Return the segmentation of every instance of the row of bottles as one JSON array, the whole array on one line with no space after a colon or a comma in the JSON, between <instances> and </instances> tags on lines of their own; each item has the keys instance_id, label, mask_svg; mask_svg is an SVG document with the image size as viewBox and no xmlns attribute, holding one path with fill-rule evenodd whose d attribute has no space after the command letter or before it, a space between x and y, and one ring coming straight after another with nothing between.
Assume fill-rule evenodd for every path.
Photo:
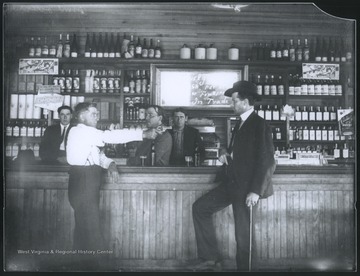
<instances>
[{"instance_id":1,"label":"row of bottles","mask_svg":"<svg viewBox=\"0 0 360 276\"><path fill-rule=\"evenodd\" d=\"M14 120L16 121L9 120L6 125L6 137L42 137L47 126L47 121L32 121Z\"/></svg>"},{"instance_id":2,"label":"row of bottles","mask_svg":"<svg viewBox=\"0 0 360 276\"><path fill-rule=\"evenodd\" d=\"M339 134L339 130L336 127L332 126L309 126L306 125L302 126L290 126L289 131L289 141L336 141L345 140L345 136Z\"/></svg>"},{"instance_id":3,"label":"row of bottles","mask_svg":"<svg viewBox=\"0 0 360 276\"><path fill-rule=\"evenodd\" d=\"M280 95L280 96L284 95L284 84L283 79L281 75L270 75L266 74L264 75L259 74L255 75L252 75L252 82L256 84L257 88L257 93L260 95L264 95L266 96L271 95L273 96Z\"/></svg>"},{"instance_id":4,"label":"row of bottles","mask_svg":"<svg viewBox=\"0 0 360 276\"><path fill-rule=\"evenodd\" d=\"M150 71L148 70L128 70L130 71L126 71L124 85L124 93L150 93Z\"/></svg>"},{"instance_id":5,"label":"row of bottles","mask_svg":"<svg viewBox=\"0 0 360 276\"><path fill-rule=\"evenodd\" d=\"M326 80L306 79L302 78L299 74L289 74L289 95L319 95L342 96L343 92L342 85L339 80Z\"/></svg>"},{"instance_id":6,"label":"row of bottles","mask_svg":"<svg viewBox=\"0 0 360 276\"><path fill-rule=\"evenodd\" d=\"M274 142L282 140L284 140L284 135L282 129L280 127L276 127L272 129L272 138Z\"/></svg>"},{"instance_id":7,"label":"row of bottles","mask_svg":"<svg viewBox=\"0 0 360 276\"><path fill-rule=\"evenodd\" d=\"M352 49L351 45L345 45L345 41L344 38L332 37L317 37L315 41L310 45L309 41L306 37L303 41L302 39L279 40L275 43L273 39L271 42L256 42L252 44L251 51L250 60L257 61L255 60L293 61L306 62L310 61L323 62L346 62L352 60Z\"/></svg>"},{"instance_id":8,"label":"row of bottles","mask_svg":"<svg viewBox=\"0 0 360 276\"><path fill-rule=\"evenodd\" d=\"M278 105L270 106L272 105L258 105L260 106L255 106L254 110L258 115L266 120L271 121L285 121L286 119L286 117L282 114Z\"/></svg>"},{"instance_id":9,"label":"row of bottles","mask_svg":"<svg viewBox=\"0 0 360 276\"><path fill-rule=\"evenodd\" d=\"M37 157L39 157L39 151L40 147L39 143L7 143L6 145L5 156L8 158L15 158L17 157L20 150L31 150L34 152L34 156Z\"/></svg>"},{"instance_id":10,"label":"row of bottles","mask_svg":"<svg viewBox=\"0 0 360 276\"><path fill-rule=\"evenodd\" d=\"M36 95L32 94L11 94L10 101L10 110L9 119L40 119L47 118L47 115L50 111L54 114L53 118L58 119L56 110L55 112L35 106L35 99ZM65 95L64 98L63 105L67 105L73 108L77 103L84 102L85 98L82 96L75 96Z\"/></svg>"},{"instance_id":11,"label":"row of bottles","mask_svg":"<svg viewBox=\"0 0 360 276\"><path fill-rule=\"evenodd\" d=\"M314 107L312 106L305 106L301 107L299 106L295 106L295 111L294 116L290 118L290 121L313 121L322 122L322 121L326 122L330 121L335 122L337 121L337 109L333 106L330 107L326 106L323 107L319 106ZM341 107L338 108L341 109Z\"/></svg>"},{"instance_id":12,"label":"row of bottles","mask_svg":"<svg viewBox=\"0 0 360 276\"><path fill-rule=\"evenodd\" d=\"M124 102L124 116L125 120L144 121L146 118L146 113L145 115L146 108L149 103L149 99L146 97L125 97Z\"/></svg>"}]
</instances>

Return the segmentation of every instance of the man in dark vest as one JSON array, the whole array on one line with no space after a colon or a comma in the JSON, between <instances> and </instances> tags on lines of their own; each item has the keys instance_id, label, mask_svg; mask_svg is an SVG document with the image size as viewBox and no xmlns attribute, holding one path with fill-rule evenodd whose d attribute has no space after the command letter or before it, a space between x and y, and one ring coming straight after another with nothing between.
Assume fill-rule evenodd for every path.
<instances>
[{"instance_id":1,"label":"man in dark vest","mask_svg":"<svg viewBox=\"0 0 360 276\"><path fill-rule=\"evenodd\" d=\"M274 148L271 133L271 129L264 120L254 112L254 102L259 98L255 85L247 81L235 82L232 88L226 90L225 95L232 98L232 108L239 119L233 131L228 151L220 157L220 161L224 163L224 170L226 174L220 185L197 200L193 205L193 216L198 252L198 256L201 261L196 265L195 269L214 270L221 267L220 256L217 246L214 226L212 222L212 215L226 207L232 205L234 217L235 231L235 237L237 245L236 262L238 271L249 271L250 221L250 205L255 210L259 199L266 198L273 194L271 179L275 169Z\"/></svg>"}]
</instances>

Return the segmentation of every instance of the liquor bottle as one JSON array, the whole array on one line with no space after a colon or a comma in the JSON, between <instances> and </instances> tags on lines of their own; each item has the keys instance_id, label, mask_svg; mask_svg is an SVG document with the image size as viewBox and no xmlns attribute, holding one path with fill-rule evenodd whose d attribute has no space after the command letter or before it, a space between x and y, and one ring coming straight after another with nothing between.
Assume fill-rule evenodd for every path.
<instances>
[{"instance_id":1,"label":"liquor bottle","mask_svg":"<svg viewBox=\"0 0 360 276\"><path fill-rule=\"evenodd\" d=\"M265 44L264 51L264 60L270 60L270 54L271 48L270 50L270 45L267 41Z\"/></svg>"},{"instance_id":2,"label":"liquor bottle","mask_svg":"<svg viewBox=\"0 0 360 276\"><path fill-rule=\"evenodd\" d=\"M34 37L31 37L30 39L30 43L28 51L28 56L30 57L34 57L35 55L35 44Z\"/></svg>"},{"instance_id":3,"label":"liquor bottle","mask_svg":"<svg viewBox=\"0 0 360 276\"><path fill-rule=\"evenodd\" d=\"M101 74L100 81L100 92L102 93L106 93L107 91L107 83L108 71L104 69Z\"/></svg>"},{"instance_id":4,"label":"liquor bottle","mask_svg":"<svg viewBox=\"0 0 360 276\"><path fill-rule=\"evenodd\" d=\"M263 87L261 81L261 76L262 75L258 74L256 79L257 93L258 95L262 95L263 93Z\"/></svg>"},{"instance_id":5,"label":"liquor bottle","mask_svg":"<svg viewBox=\"0 0 360 276\"><path fill-rule=\"evenodd\" d=\"M325 125L324 127L323 125L322 130L322 141L328 141L328 131Z\"/></svg>"},{"instance_id":6,"label":"liquor bottle","mask_svg":"<svg viewBox=\"0 0 360 276\"><path fill-rule=\"evenodd\" d=\"M327 133L328 141L334 141L334 132L332 128L332 126L329 126L327 130L328 134Z\"/></svg>"},{"instance_id":7,"label":"liquor bottle","mask_svg":"<svg viewBox=\"0 0 360 276\"><path fill-rule=\"evenodd\" d=\"M309 47L307 38L305 38L304 41L303 56L303 61L307 61L306 62L310 60L310 49Z\"/></svg>"},{"instance_id":8,"label":"liquor bottle","mask_svg":"<svg viewBox=\"0 0 360 276\"><path fill-rule=\"evenodd\" d=\"M317 106L316 111L316 121L323 121L323 112L321 111L321 107L319 106Z\"/></svg>"},{"instance_id":9,"label":"liquor bottle","mask_svg":"<svg viewBox=\"0 0 360 276\"><path fill-rule=\"evenodd\" d=\"M293 141L294 139L294 134L295 130L294 132L294 127L290 125L289 128L289 134L288 132L289 141Z\"/></svg>"},{"instance_id":10,"label":"liquor bottle","mask_svg":"<svg viewBox=\"0 0 360 276\"><path fill-rule=\"evenodd\" d=\"M301 41L299 38L297 41L296 56L296 61L302 61L303 54L303 50L301 45Z\"/></svg>"},{"instance_id":11,"label":"liquor bottle","mask_svg":"<svg viewBox=\"0 0 360 276\"><path fill-rule=\"evenodd\" d=\"M54 37L52 37L50 41L49 54L50 57L56 57L56 46Z\"/></svg>"},{"instance_id":12,"label":"liquor bottle","mask_svg":"<svg viewBox=\"0 0 360 276\"><path fill-rule=\"evenodd\" d=\"M121 79L121 70L115 70L114 79L114 93L120 93Z\"/></svg>"},{"instance_id":13,"label":"liquor bottle","mask_svg":"<svg viewBox=\"0 0 360 276\"><path fill-rule=\"evenodd\" d=\"M147 91L148 84L148 80L146 74L146 70L142 70L141 73L141 93L146 93Z\"/></svg>"},{"instance_id":14,"label":"liquor bottle","mask_svg":"<svg viewBox=\"0 0 360 276\"><path fill-rule=\"evenodd\" d=\"M250 59L253 61L256 61L257 59L257 53L258 55L257 47L258 49L257 43L254 42L251 48L251 55Z\"/></svg>"},{"instance_id":15,"label":"liquor bottle","mask_svg":"<svg viewBox=\"0 0 360 276\"><path fill-rule=\"evenodd\" d=\"M195 146L194 159L194 165L195 167L199 167L201 164L200 153L199 146L196 142Z\"/></svg>"},{"instance_id":16,"label":"liquor bottle","mask_svg":"<svg viewBox=\"0 0 360 276\"><path fill-rule=\"evenodd\" d=\"M337 121L337 114L335 110L335 108L333 105L330 110L330 121Z\"/></svg>"},{"instance_id":17,"label":"liquor bottle","mask_svg":"<svg viewBox=\"0 0 360 276\"><path fill-rule=\"evenodd\" d=\"M298 74L297 74L295 75L294 76L294 95L301 95L301 84L300 79Z\"/></svg>"},{"instance_id":18,"label":"liquor bottle","mask_svg":"<svg viewBox=\"0 0 360 276\"><path fill-rule=\"evenodd\" d=\"M275 156L279 156L280 155L280 151L278 147L276 147L275 152L274 151Z\"/></svg>"},{"instance_id":19,"label":"liquor bottle","mask_svg":"<svg viewBox=\"0 0 360 276\"><path fill-rule=\"evenodd\" d=\"M309 130L306 125L303 127L303 140L309 140Z\"/></svg>"},{"instance_id":20,"label":"liquor bottle","mask_svg":"<svg viewBox=\"0 0 360 276\"><path fill-rule=\"evenodd\" d=\"M271 121L272 119L272 111L270 107L270 105L267 105L267 106L265 110L265 120Z\"/></svg>"},{"instance_id":21,"label":"liquor bottle","mask_svg":"<svg viewBox=\"0 0 360 276\"><path fill-rule=\"evenodd\" d=\"M6 144L6 146L5 157L9 158L12 157L12 142L11 144L10 142Z\"/></svg>"},{"instance_id":22,"label":"liquor bottle","mask_svg":"<svg viewBox=\"0 0 360 276\"><path fill-rule=\"evenodd\" d=\"M13 127L12 136L15 137L19 137L20 135L20 123L19 121L15 121Z\"/></svg>"},{"instance_id":23,"label":"liquor bottle","mask_svg":"<svg viewBox=\"0 0 360 276\"><path fill-rule=\"evenodd\" d=\"M345 52L346 54L346 61L348 62L352 61L353 54L352 53L352 48L353 48L351 43L349 40L346 44Z\"/></svg>"},{"instance_id":24,"label":"liquor bottle","mask_svg":"<svg viewBox=\"0 0 360 276\"><path fill-rule=\"evenodd\" d=\"M114 58L115 56L115 47L114 36L112 32L111 35L109 47L109 58Z\"/></svg>"},{"instance_id":25,"label":"liquor bottle","mask_svg":"<svg viewBox=\"0 0 360 276\"><path fill-rule=\"evenodd\" d=\"M271 75L270 80L270 94L273 95L277 95L277 85L275 81L274 75Z\"/></svg>"},{"instance_id":26,"label":"liquor bottle","mask_svg":"<svg viewBox=\"0 0 360 276\"><path fill-rule=\"evenodd\" d=\"M128 45L128 48L129 58L134 58L135 52L134 36L132 34L130 37L130 41Z\"/></svg>"},{"instance_id":27,"label":"liquor bottle","mask_svg":"<svg viewBox=\"0 0 360 276\"><path fill-rule=\"evenodd\" d=\"M39 121L37 122L36 122L34 130L34 137L41 137L41 125Z\"/></svg>"},{"instance_id":28,"label":"liquor bottle","mask_svg":"<svg viewBox=\"0 0 360 276\"><path fill-rule=\"evenodd\" d=\"M140 93L141 91L142 86L141 83L141 79L140 70L136 70L135 75L135 93Z\"/></svg>"},{"instance_id":29,"label":"liquor bottle","mask_svg":"<svg viewBox=\"0 0 360 276\"><path fill-rule=\"evenodd\" d=\"M276 136L276 140L281 140L282 138L282 136L280 128L276 128L276 134L275 138Z\"/></svg>"},{"instance_id":30,"label":"liquor bottle","mask_svg":"<svg viewBox=\"0 0 360 276\"><path fill-rule=\"evenodd\" d=\"M330 119L330 111L329 113L328 109L326 105L324 106L323 117L323 121L329 121Z\"/></svg>"},{"instance_id":31,"label":"liquor bottle","mask_svg":"<svg viewBox=\"0 0 360 276\"><path fill-rule=\"evenodd\" d=\"M295 109L295 121L301 121L302 119L302 114L299 106L296 106Z\"/></svg>"},{"instance_id":32,"label":"liquor bottle","mask_svg":"<svg viewBox=\"0 0 360 276\"><path fill-rule=\"evenodd\" d=\"M68 58L70 57L71 49L69 34L66 35L66 40L64 44L63 55L63 57Z\"/></svg>"},{"instance_id":33,"label":"liquor bottle","mask_svg":"<svg viewBox=\"0 0 360 276\"><path fill-rule=\"evenodd\" d=\"M128 92L132 93L135 93L135 82L134 75L134 71L130 71L129 73L130 77L129 82L129 87L130 91Z\"/></svg>"},{"instance_id":34,"label":"liquor bottle","mask_svg":"<svg viewBox=\"0 0 360 276\"><path fill-rule=\"evenodd\" d=\"M79 49L76 37L76 34L73 34L73 38L70 49L71 49L70 54L71 57L73 58L77 58L79 53Z\"/></svg>"},{"instance_id":35,"label":"liquor bottle","mask_svg":"<svg viewBox=\"0 0 360 276\"><path fill-rule=\"evenodd\" d=\"M314 94L317 95L321 95L322 89L321 81L319 80L313 80L315 81L314 88Z\"/></svg>"},{"instance_id":36,"label":"liquor bottle","mask_svg":"<svg viewBox=\"0 0 360 276\"><path fill-rule=\"evenodd\" d=\"M282 50L281 41L279 40L277 41L276 54L276 59L278 60L282 60Z\"/></svg>"},{"instance_id":37,"label":"liquor bottle","mask_svg":"<svg viewBox=\"0 0 360 276\"><path fill-rule=\"evenodd\" d=\"M26 137L27 135L27 127L28 123L26 121L22 121L24 122L21 122L19 129L19 136L22 137Z\"/></svg>"},{"instance_id":38,"label":"liquor bottle","mask_svg":"<svg viewBox=\"0 0 360 276\"><path fill-rule=\"evenodd\" d=\"M6 136L8 137L12 137L13 129L13 125L11 121L8 121L6 127Z\"/></svg>"},{"instance_id":39,"label":"liquor bottle","mask_svg":"<svg viewBox=\"0 0 360 276\"><path fill-rule=\"evenodd\" d=\"M44 42L41 49L41 56L44 57L48 57L49 55L49 47L47 42L47 38L45 35L44 40Z\"/></svg>"},{"instance_id":40,"label":"liquor bottle","mask_svg":"<svg viewBox=\"0 0 360 276\"><path fill-rule=\"evenodd\" d=\"M110 93L114 93L114 70L108 70L107 81L107 92Z\"/></svg>"},{"instance_id":41,"label":"liquor bottle","mask_svg":"<svg viewBox=\"0 0 360 276\"><path fill-rule=\"evenodd\" d=\"M328 46L327 41L325 37L323 37L322 50L322 56L321 61L324 62L328 62Z\"/></svg>"},{"instance_id":42,"label":"liquor bottle","mask_svg":"<svg viewBox=\"0 0 360 276\"><path fill-rule=\"evenodd\" d=\"M69 93L72 92L72 83L73 85L72 79L72 75L71 71L73 70L69 69L66 71L65 82L65 92Z\"/></svg>"},{"instance_id":43,"label":"liquor bottle","mask_svg":"<svg viewBox=\"0 0 360 276\"><path fill-rule=\"evenodd\" d=\"M322 132L319 125L318 127L317 125L315 132L315 138L317 141L321 141L322 139Z\"/></svg>"},{"instance_id":44,"label":"liquor bottle","mask_svg":"<svg viewBox=\"0 0 360 276\"><path fill-rule=\"evenodd\" d=\"M117 38L115 46L115 56L116 58L120 58L121 56L121 46L120 39L120 35L118 32L117 37Z\"/></svg>"},{"instance_id":45,"label":"liquor bottle","mask_svg":"<svg viewBox=\"0 0 360 276\"><path fill-rule=\"evenodd\" d=\"M27 131L27 137L34 137L34 123L33 121L29 121Z\"/></svg>"},{"instance_id":46,"label":"liquor bottle","mask_svg":"<svg viewBox=\"0 0 360 276\"><path fill-rule=\"evenodd\" d=\"M335 62L335 48L333 40L335 38L331 37L329 39L328 57L328 61L331 62Z\"/></svg>"},{"instance_id":47,"label":"liquor bottle","mask_svg":"<svg viewBox=\"0 0 360 276\"><path fill-rule=\"evenodd\" d=\"M275 60L276 58L276 49L275 45L273 41L271 41L270 52L270 58L271 60Z\"/></svg>"},{"instance_id":48,"label":"liquor bottle","mask_svg":"<svg viewBox=\"0 0 360 276\"><path fill-rule=\"evenodd\" d=\"M308 87L307 80L301 77L300 79L301 91L301 95L308 95Z\"/></svg>"},{"instance_id":49,"label":"liquor bottle","mask_svg":"<svg viewBox=\"0 0 360 276\"><path fill-rule=\"evenodd\" d=\"M258 47L257 50L257 59L260 60L264 60L264 53L265 51L264 46L262 42L260 42Z\"/></svg>"},{"instance_id":50,"label":"liquor bottle","mask_svg":"<svg viewBox=\"0 0 360 276\"><path fill-rule=\"evenodd\" d=\"M262 105L259 105L258 111L258 115L262 118L265 119L265 113Z\"/></svg>"},{"instance_id":51,"label":"liquor bottle","mask_svg":"<svg viewBox=\"0 0 360 276\"><path fill-rule=\"evenodd\" d=\"M322 80L321 83L321 95L329 95L328 84L326 80Z\"/></svg>"},{"instance_id":52,"label":"liquor bottle","mask_svg":"<svg viewBox=\"0 0 360 276\"><path fill-rule=\"evenodd\" d=\"M339 141L340 140L340 136L339 131L336 127L334 130L334 141Z\"/></svg>"},{"instance_id":53,"label":"liquor bottle","mask_svg":"<svg viewBox=\"0 0 360 276\"><path fill-rule=\"evenodd\" d=\"M317 37L316 40L315 58L316 63L317 62L321 62L322 56L322 48L321 41L320 37Z\"/></svg>"},{"instance_id":54,"label":"liquor bottle","mask_svg":"<svg viewBox=\"0 0 360 276\"><path fill-rule=\"evenodd\" d=\"M154 58L155 56L155 50L153 44L153 39L150 39L150 45L148 49L148 57L150 58Z\"/></svg>"},{"instance_id":55,"label":"liquor bottle","mask_svg":"<svg viewBox=\"0 0 360 276\"><path fill-rule=\"evenodd\" d=\"M96 37L95 33L93 33L90 52L90 57L92 58L96 58L97 56L97 46Z\"/></svg>"},{"instance_id":56,"label":"liquor bottle","mask_svg":"<svg viewBox=\"0 0 360 276\"><path fill-rule=\"evenodd\" d=\"M141 120L145 120L146 118L146 110L144 102L144 98L142 96L140 99L139 112L139 114L138 119Z\"/></svg>"},{"instance_id":57,"label":"liquor bottle","mask_svg":"<svg viewBox=\"0 0 360 276\"><path fill-rule=\"evenodd\" d=\"M284 84L283 82L282 77L280 74L278 77L277 85L277 89L278 95L284 95Z\"/></svg>"},{"instance_id":58,"label":"liquor bottle","mask_svg":"<svg viewBox=\"0 0 360 276\"><path fill-rule=\"evenodd\" d=\"M262 94L266 95L270 95L270 88L269 79L268 75L265 75L264 86L263 85L264 91L263 91L264 93Z\"/></svg>"},{"instance_id":59,"label":"liquor bottle","mask_svg":"<svg viewBox=\"0 0 360 276\"><path fill-rule=\"evenodd\" d=\"M342 96L342 83L341 85L340 81L336 81L335 86L335 95L338 96Z\"/></svg>"},{"instance_id":60,"label":"liquor bottle","mask_svg":"<svg viewBox=\"0 0 360 276\"><path fill-rule=\"evenodd\" d=\"M297 134L298 132L297 136L298 140L302 141L303 139L303 127L301 126L299 126L297 130Z\"/></svg>"},{"instance_id":61,"label":"liquor bottle","mask_svg":"<svg viewBox=\"0 0 360 276\"><path fill-rule=\"evenodd\" d=\"M339 150L338 145L336 142L335 147L333 150L334 154L334 158L337 159L341 158L340 157L340 148Z\"/></svg>"},{"instance_id":62,"label":"liquor bottle","mask_svg":"<svg viewBox=\"0 0 360 276\"><path fill-rule=\"evenodd\" d=\"M308 80L307 87L307 91L308 95L315 95L315 88L314 81L312 80Z\"/></svg>"},{"instance_id":63,"label":"liquor bottle","mask_svg":"<svg viewBox=\"0 0 360 276\"><path fill-rule=\"evenodd\" d=\"M302 114L301 115L302 121L308 121L309 119L309 114L307 110L306 106L303 106Z\"/></svg>"},{"instance_id":64,"label":"liquor bottle","mask_svg":"<svg viewBox=\"0 0 360 276\"><path fill-rule=\"evenodd\" d=\"M66 74L64 69L61 69L60 72L58 79L58 84L60 87L60 92L63 93L65 92L66 85L65 84L65 76Z\"/></svg>"},{"instance_id":65,"label":"liquor bottle","mask_svg":"<svg viewBox=\"0 0 360 276\"><path fill-rule=\"evenodd\" d=\"M106 31L105 36L105 38L103 48L103 57L105 58L109 58L109 45L108 34Z\"/></svg>"},{"instance_id":66,"label":"liquor bottle","mask_svg":"<svg viewBox=\"0 0 360 276\"><path fill-rule=\"evenodd\" d=\"M155 154L156 156L155 149L155 143L156 142L152 141L151 150L151 166L155 166L155 159L156 161L155 157L156 158Z\"/></svg>"},{"instance_id":67,"label":"liquor bottle","mask_svg":"<svg viewBox=\"0 0 360 276\"><path fill-rule=\"evenodd\" d=\"M137 43L135 47L135 58L141 58L142 56L142 45L140 39L140 37L138 37Z\"/></svg>"},{"instance_id":68,"label":"liquor bottle","mask_svg":"<svg viewBox=\"0 0 360 276\"><path fill-rule=\"evenodd\" d=\"M35 57L41 57L41 49L42 51L41 42L41 38L39 37L38 36L37 41L35 47Z\"/></svg>"},{"instance_id":69,"label":"liquor bottle","mask_svg":"<svg viewBox=\"0 0 360 276\"><path fill-rule=\"evenodd\" d=\"M333 80L329 80L328 89L328 91L329 95L334 96L335 96L335 92L336 94L335 89L336 91L335 85L335 81Z\"/></svg>"},{"instance_id":70,"label":"liquor bottle","mask_svg":"<svg viewBox=\"0 0 360 276\"><path fill-rule=\"evenodd\" d=\"M349 158L353 159L354 157L355 159L355 152L353 147L351 145L349 148Z\"/></svg>"},{"instance_id":71,"label":"liquor bottle","mask_svg":"<svg viewBox=\"0 0 360 276\"><path fill-rule=\"evenodd\" d=\"M310 126L309 133L309 140L311 141L315 141L316 139L314 126Z\"/></svg>"},{"instance_id":72,"label":"liquor bottle","mask_svg":"<svg viewBox=\"0 0 360 276\"><path fill-rule=\"evenodd\" d=\"M349 150L346 143L345 142L342 150L342 158L347 159L349 158Z\"/></svg>"},{"instance_id":73,"label":"liquor bottle","mask_svg":"<svg viewBox=\"0 0 360 276\"><path fill-rule=\"evenodd\" d=\"M141 56L143 58L148 58L148 49L147 45L146 38L144 38L142 47Z\"/></svg>"},{"instance_id":74,"label":"liquor bottle","mask_svg":"<svg viewBox=\"0 0 360 276\"><path fill-rule=\"evenodd\" d=\"M72 92L77 93L79 93L80 89L80 78L79 71L78 69L74 69L73 71L72 69L73 74L72 81Z\"/></svg>"},{"instance_id":75,"label":"liquor bottle","mask_svg":"<svg viewBox=\"0 0 360 276\"><path fill-rule=\"evenodd\" d=\"M84 57L91 57L91 53L92 51L91 46L90 35L88 32L87 34L85 46Z\"/></svg>"},{"instance_id":76,"label":"liquor bottle","mask_svg":"<svg viewBox=\"0 0 360 276\"><path fill-rule=\"evenodd\" d=\"M102 33L100 33L99 36L97 47L97 58L102 58L104 57L103 53L104 55L104 48L102 40Z\"/></svg>"},{"instance_id":77,"label":"liquor bottle","mask_svg":"<svg viewBox=\"0 0 360 276\"><path fill-rule=\"evenodd\" d=\"M160 59L162 56L162 50L160 46L160 40L157 40L157 44L155 48L155 58L156 58Z\"/></svg>"},{"instance_id":78,"label":"liquor bottle","mask_svg":"<svg viewBox=\"0 0 360 276\"><path fill-rule=\"evenodd\" d=\"M341 42L340 53L341 53L340 60L342 62L346 62L346 52L344 38L341 38Z\"/></svg>"},{"instance_id":79,"label":"liquor bottle","mask_svg":"<svg viewBox=\"0 0 360 276\"><path fill-rule=\"evenodd\" d=\"M287 42L287 41L285 38L284 41L282 51L282 58L284 61L288 61L289 59L289 48Z\"/></svg>"},{"instance_id":80,"label":"liquor bottle","mask_svg":"<svg viewBox=\"0 0 360 276\"><path fill-rule=\"evenodd\" d=\"M275 121L279 121L280 119L280 113L279 109L277 105L274 105L274 107L272 111L272 120Z\"/></svg>"},{"instance_id":81,"label":"liquor bottle","mask_svg":"<svg viewBox=\"0 0 360 276\"><path fill-rule=\"evenodd\" d=\"M294 95L295 93L294 78L293 74L289 74L288 83L289 81L289 95Z\"/></svg>"},{"instance_id":82,"label":"liquor bottle","mask_svg":"<svg viewBox=\"0 0 360 276\"><path fill-rule=\"evenodd\" d=\"M57 44L56 51L56 57L58 58L62 58L63 56L63 49L62 34L59 35L59 40Z\"/></svg>"}]
</instances>

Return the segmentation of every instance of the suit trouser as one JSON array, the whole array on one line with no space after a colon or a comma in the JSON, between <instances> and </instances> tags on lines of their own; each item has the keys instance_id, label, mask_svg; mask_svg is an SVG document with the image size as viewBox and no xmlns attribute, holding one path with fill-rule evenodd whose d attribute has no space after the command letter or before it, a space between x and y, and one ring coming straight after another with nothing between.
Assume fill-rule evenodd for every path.
<instances>
[{"instance_id":1,"label":"suit trouser","mask_svg":"<svg viewBox=\"0 0 360 276\"><path fill-rule=\"evenodd\" d=\"M71 166L69 173L69 185L68 189L69 201L74 211L75 221L75 226L73 248L75 250L93 250L95 251L104 249L103 240L100 224L100 211L99 207L101 178L101 167L97 166ZM85 254L82 259L85 261L86 259L93 260L95 256Z\"/></svg>"},{"instance_id":2,"label":"suit trouser","mask_svg":"<svg viewBox=\"0 0 360 276\"><path fill-rule=\"evenodd\" d=\"M250 233L250 212L245 203L246 198L246 194L238 194L226 184L222 184L217 187L195 201L192 208L195 233L197 243L198 257L205 260L219 260L221 257L217 247L216 233L213 223L212 215L217 212L223 209L231 204L233 209L235 230L235 237L237 245L236 260L238 270L248 270Z\"/></svg>"}]
</instances>

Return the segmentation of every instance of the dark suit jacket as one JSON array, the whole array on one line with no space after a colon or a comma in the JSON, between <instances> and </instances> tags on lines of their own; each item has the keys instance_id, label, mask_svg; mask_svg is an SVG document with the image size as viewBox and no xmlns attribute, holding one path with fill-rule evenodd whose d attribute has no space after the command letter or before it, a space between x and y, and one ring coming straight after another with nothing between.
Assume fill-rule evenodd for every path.
<instances>
[{"instance_id":1,"label":"dark suit jacket","mask_svg":"<svg viewBox=\"0 0 360 276\"><path fill-rule=\"evenodd\" d=\"M203 160L204 154L204 148L202 140L198 130L195 128L186 125L184 128L183 152L184 154L182 159L176 160L175 156L174 155L174 145L175 147L174 138L174 132L172 128L168 130L173 138L173 146L170 158L170 164L173 165L185 165L185 156L193 156L194 158L196 144L198 145L200 153L201 160Z\"/></svg>"},{"instance_id":2,"label":"dark suit jacket","mask_svg":"<svg viewBox=\"0 0 360 276\"><path fill-rule=\"evenodd\" d=\"M40 148L39 150L39 154L42 160L45 161L56 161L56 160L59 156L60 150L60 146L62 142L61 135L61 128L60 124L55 124L57 125L52 125L48 127L47 127L41 140ZM66 144L68 135L70 128L71 130L72 125L69 125L66 130L65 137L65 146Z\"/></svg>"},{"instance_id":3,"label":"dark suit jacket","mask_svg":"<svg viewBox=\"0 0 360 276\"><path fill-rule=\"evenodd\" d=\"M235 136L233 147L233 160L228 167L228 174L233 180L232 184L236 191L247 194L251 192L258 194L261 198L265 198L273 194L273 189L271 179L276 166L274 155L274 148L270 129L265 120L253 112L245 121Z\"/></svg>"}]
</instances>

